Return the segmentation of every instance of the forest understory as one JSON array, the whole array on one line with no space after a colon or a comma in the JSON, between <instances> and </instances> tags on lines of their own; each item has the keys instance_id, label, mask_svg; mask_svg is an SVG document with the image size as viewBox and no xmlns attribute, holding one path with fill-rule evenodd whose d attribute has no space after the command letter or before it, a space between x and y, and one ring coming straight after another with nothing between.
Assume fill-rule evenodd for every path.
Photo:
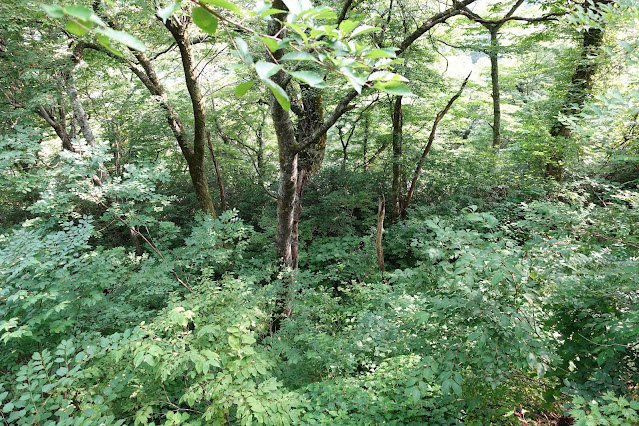
<instances>
[{"instance_id":1,"label":"forest understory","mask_svg":"<svg viewBox=\"0 0 639 426\"><path fill-rule=\"evenodd\" d=\"M7 0L0 7L0 425L587 425L637 425L639 416L639 7L634 0L575 0L343 1L275 0L271 3L215 0L75 0L53 1Z\"/></svg>"}]
</instances>

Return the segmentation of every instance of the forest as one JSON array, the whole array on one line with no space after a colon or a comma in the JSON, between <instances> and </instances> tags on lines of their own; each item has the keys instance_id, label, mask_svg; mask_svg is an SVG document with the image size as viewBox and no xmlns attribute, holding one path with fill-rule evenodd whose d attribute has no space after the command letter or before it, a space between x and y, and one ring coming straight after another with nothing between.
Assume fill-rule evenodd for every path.
<instances>
[{"instance_id":1,"label":"forest","mask_svg":"<svg viewBox=\"0 0 639 426\"><path fill-rule=\"evenodd\" d=\"M179 0L1 0L0 13L0 425L639 425L639 3L635 0Z\"/></svg>"}]
</instances>

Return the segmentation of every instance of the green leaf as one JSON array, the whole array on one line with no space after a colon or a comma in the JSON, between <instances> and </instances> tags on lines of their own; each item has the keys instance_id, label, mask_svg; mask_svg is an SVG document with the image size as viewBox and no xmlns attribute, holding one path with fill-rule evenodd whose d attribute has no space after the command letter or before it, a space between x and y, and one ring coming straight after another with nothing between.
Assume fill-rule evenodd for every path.
<instances>
[{"instance_id":1,"label":"green leaf","mask_svg":"<svg viewBox=\"0 0 639 426\"><path fill-rule=\"evenodd\" d=\"M134 360L134 367L136 367L136 368L141 364L143 360L145 355L144 351L141 350L135 355Z\"/></svg>"},{"instance_id":2,"label":"green leaf","mask_svg":"<svg viewBox=\"0 0 639 426\"><path fill-rule=\"evenodd\" d=\"M284 55L281 59L283 61L303 61L307 60L310 61L314 61L315 57L309 53L308 52L304 52L294 51L295 52L290 52Z\"/></svg>"},{"instance_id":3,"label":"green leaf","mask_svg":"<svg viewBox=\"0 0 639 426\"><path fill-rule=\"evenodd\" d=\"M6 413L8 413L12 411L14 407L14 404L12 402L8 402L10 403L5 404L3 408L3 412Z\"/></svg>"},{"instance_id":4,"label":"green leaf","mask_svg":"<svg viewBox=\"0 0 639 426\"><path fill-rule=\"evenodd\" d=\"M88 33L89 32L89 28L78 22L70 20L65 24L65 28L68 32L77 36L82 36Z\"/></svg>"},{"instance_id":5,"label":"green leaf","mask_svg":"<svg viewBox=\"0 0 639 426\"><path fill-rule=\"evenodd\" d=\"M386 68L396 64L401 64L405 62L404 58L393 59L385 58L381 58L376 61L374 66L379 69L384 68Z\"/></svg>"},{"instance_id":6,"label":"green leaf","mask_svg":"<svg viewBox=\"0 0 639 426\"><path fill-rule=\"evenodd\" d=\"M272 53L276 52L279 48L278 41L272 38L263 36L258 37L267 47Z\"/></svg>"},{"instance_id":7,"label":"green leaf","mask_svg":"<svg viewBox=\"0 0 639 426\"><path fill-rule=\"evenodd\" d=\"M203 0L204 3L209 4L223 8L243 16L244 14L240 8L234 4L228 1L224 0Z\"/></svg>"},{"instance_id":8,"label":"green leaf","mask_svg":"<svg viewBox=\"0 0 639 426\"><path fill-rule=\"evenodd\" d=\"M239 84L235 89L235 96L239 98L243 96L256 82L254 79L253 81L251 81Z\"/></svg>"},{"instance_id":9,"label":"green leaf","mask_svg":"<svg viewBox=\"0 0 639 426\"><path fill-rule=\"evenodd\" d=\"M361 93L362 88L366 82L366 78L365 76L354 73L353 70L347 67L343 67L339 69L342 72L349 82L358 93Z\"/></svg>"},{"instance_id":10,"label":"green leaf","mask_svg":"<svg viewBox=\"0 0 639 426\"><path fill-rule=\"evenodd\" d=\"M278 102L285 111L290 111L290 101L288 96L286 92L278 85L271 80L267 79L263 81L271 91L275 97Z\"/></svg>"},{"instance_id":11,"label":"green leaf","mask_svg":"<svg viewBox=\"0 0 639 426\"><path fill-rule=\"evenodd\" d=\"M64 17L64 12L63 8L57 5L54 5L40 4L41 7L50 18L56 19Z\"/></svg>"},{"instance_id":12,"label":"green leaf","mask_svg":"<svg viewBox=\"0 0 639 426\"><path fill-rule=\"evenodd\" d=\"M373 32L379 31L380 29L379 27L375 27L367 25L362 25L358 27L351 33L350 37L353 38L358 36L361 35Z\"/></svg>"},{"instance_id":13,"label":"green leaf","mask_svg":"<svg viewBox=\"0 0 639 426\"><path fill-rule=\"evenodd\" d=\"M341 33L344 37L348 36L357 26L357 22L352 21L347 19L347 20L342 21L339 26L339 29Z\"/></svg>"},{"instance_id":14,"label":"green leaf","mask_svg":"<svg viewBox=\"0 0 639 426\"><path fill-rule=\"evenodd\" d=\"M101 34L128 47L142 52L146 50L144 43L138 38L132 35L122 31L117 31L110 28L100 28L95 30L96 33Z\"/></svg>"},{"instance_id":15,"label":"green leaf","mask_svg":"<svg viewBox=\"0 0 639 426\"><path fill-rule=\"evenodd\" d=\"M327 6L319 6L299 15L305 19L331 19L333 20L337 18L337 16L331 8Z\"/></svg>"},{"instance_id":16,"label":"green leaf","mask_svg":"<svg viewBox=\"0 0 639 426\"><path fill-rule=\"evenodd\" d=\"M258 61L255 65L256 71L259 77L263 80L267 79L278 72L282 67L282 65L275 65L277 64L262 61Z\"/></svg>"},{"instance_id":17,"label":"green leaf","mask_svg":"<svg viewBox=\"0 0 639 426\"><path fill-rule=\"evenodd\" d=\"M200 29L209 34L215 34L218 24L218 19L213 15L205 9L201 7L195 7L192 11L192 17L193 21Z\"/></svg>"},{"instance_id":18,"label":"green leaf","mask_svg":"<svg viewBox=\"0 0 639 426\"><path fill-rule=\"evenodd\" d=\"M309 86L317 88L322 88L326 87L326 83L320 75L314 72L308 71L299 71L295 72L290 72L291 75L297 79L302 81L308 84Z\"/></svg>"},{"instance_id":19,"label":"green leaf","mask_svg":"<svg viewBox=\"0 0 639 426\"><path fill-rule=\"evenodd\" d=\"M77 5L72 5L63 8L64 14L86 21L90 20L93 13L91 10L86 7Z\"/></svg>"},{"instance_id":20,"label":"green leaf","mask_svg":"<svg viewBox=\"0 0 639 426\"><path fill-rule=\"evenodd\" d=\"M446 395L451 393L451 387L452 381L449 379L445 379L441 385L442 393Z\"/></svg>"},{"instance_id":21,"label":"green leaf","mask_svg":"<svg viewBox=\"0 0 639 426\"><path fill-rule=\"evenodd\" d=\"M308 36L306 32L308 28L308 26L304 24L287 23L287 27L293 30L297 34L305 45L308 41Z\"/></svg>"},{"instance_id":22,"label":"green leaf","mask_svg":"<svg viewBox=\"0 0 639 426\"><path fill-rule=\"evenodd\" d=\"M228 341L229 345L232 349L236 349L239 348L240 344L238 337L232 335L228 337Z\"/></svg>"},{"instance_id":23,"label":"green leaf","mask_svg":"<svg viewBox=\"0 0 639 426\"><path fill-rule=\"evenodd\" d=\"M266 10L265 10L260 13L260 17L264 18L265 17L276 14L282 13L286 12L285 11L278 9L270 8Z\"/></svg>"},{"instance_id":24,"label":"green leaf","mask_svg":"<svg viewBox=\"0 0 639 426\"><path fill-rule=\"evenodd\" d=\"M475 340L481 335L482 331L479 329L476 330L468 336L467 340L469 341L473 341Z\"/></svg>"},{"instance_id":25,"label":"green leaf","mask_svg":"<svg viewBox=\"0 0 639 426\"><path fill-rule=\"evenodd\" d=\"M89 22L92 22L102 27L106 27L106 25L99 16L98 16L94 13L92 13L90 19L89 17Z\"/></svg>"},{"instance_id":26,"label":"green leaf","mask_svg":"<svg viewBox=\"0 0 639 426\"><path fill-rule=\"evenodd\" d=\"M414 403L418 403L421 397L420 392L418 387L413 387L411 390L411 396L413 400Z\"/></svg>"},{"instance_id":27,"label":"green leaf","mask_svg":"<svg viewBox=\"0 0 639 426\"><path fill-rule=\"evenodd\" d=\"M377 82L372 86L376 89L393 95L400 96L414 96L410 90L405 83L398 81L392 80L394 81L381 82Z\"/></svg>"},{"instance_id":28,"label":"green leaf","mask_svg":"<svg viewBox=\"0 0 639 426\"><path fill-rule=\"evenodd\" d=\"M181 9L182 3L181 5L181 0L177 2L160 9L158 9L157 14L163 21L166 21L172 14Z\"/></svg>"},{"instance_id":29,"label":"green leaf","mask_svg":"<svg viewBox=\"0 0 639 426\"><path fill-rule=\"evenodd\" d=\"M462 391L461 386L457 383L453 381L452 383L451 381L451 386L454 393L459 397L463 396L462 395Z\"/></svg>"},{"instance_id":30,"label":"green leaf","mask_svg":"<svg viewBox=\"0 0 639 426\"><path fill-rule=\"evenodd\" d=\"M363 56L366 58L372 59L383 58L395 58L396 56L395 52L391 49L386 48L384 49L374 49Z\"/></svg>"},{"instance_id":31,"label":"green leaf","mask_svg":"<svg viewBox=\"0 0 639 426\"><path fill-rule=\"evenodd\" d=\"M101 34L97 34L96 37L99 43L104 47L110 52L119 57L123 57L123 54L112 45L111 40L107 37Z\"/></svg>"},{"instance_id":32,"label":"green leaf","mask_svg":"<svg viewBox=\"0 0 639 426\"><path fill-rule=\"evenodd\" d=\"M156 365L156 362L154 358L151 354L147 354L145 355L144 356L144 362L148 365L152 367Z\"/></svg>"},{"instance_id":33,"label":"green leaf","mask_svg":"<svg viewBox=\"0 0 639 426\"><path fill-rule=\"evenodd\" d=\"M253 336L249 335L244 335L241 337L241 341L243 344L250 345L256 343L256 339Z\"/></svg>"},{"instance_id":34,"label":"green leaf","mask_svg":"<svg viewBox=\"0 0 639 426\"><path fill-rule=\"evenodd\" d=\"M253 63L253 59L249 51L248 45L243 39L239 37L235 37L234 39L237 49L237 53L242 61L249 66Z\"/></svg>"},{"instance_id":35,"label":"green leaf","mask_svg":"<svg viewBox=\"0 0 639 426\"><path fill-rule=\"evenodd\" d=\"M628 53L632 53L634 49L634 47L629 43L623 40L619 40L621 41L618 41L618 45L625 49Z\"/></svg>"},{"instance_id":36,"label":"green leaf","mask_svg":"<svg viewBox=\"0 0 639 426\"><path fill-rule=\"evenodd\" d=\"M408 82L408 79L398 74L388 71L375 71L368 76L368 80L373 81L379 80L387 82L393 81L402 82L400 81Z\"/></svg>"}]
</instances>

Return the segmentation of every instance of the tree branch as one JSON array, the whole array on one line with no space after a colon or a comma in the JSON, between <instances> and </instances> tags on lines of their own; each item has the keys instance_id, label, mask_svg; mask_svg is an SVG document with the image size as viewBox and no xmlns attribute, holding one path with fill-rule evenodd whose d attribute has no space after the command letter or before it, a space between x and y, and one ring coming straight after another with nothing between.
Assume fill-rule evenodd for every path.
<instances>
[{"instance_id":1,"label":"tree branch","mask_svg":"<svg viewBox=\"0 0 639 426\"><path fill-rule=\"evenodd\" d=\"M450 8L433 16L425 22L416 30L404 39L400 44L397 53L398 57L401 54L420 37L435 26L445 21L454 16L461 14L463 8L476 1L477 0L467 0L459 1L453 0L453 7Z\"/></svg>"},{"instance_id":2,"label":"tree branch","mask_svg":"<svg viewBox=\"0 0 639 426\"><path fill-rule=\"evenodd\" d=\"M472 71L466 78L458 91L448 102L444 109L443 109L437 114L432 126L430 134L426 145L423 150L422 155L418 163L414 172L412 181L408 192L406 198L402 204L400 211L400 215L404 215L407 208L413 196L424 161L431 148L434 141L437 127L439 123L447 113L454 103L461 95L472 73Z\"/></svg>"},{"instance_id":3,"label":"tree branch","mask_svg":"<svg viewBox=\"0 0 639 426\"><path fill-rule=\"evenodd\" d=\"M342 8L340 13L337 19L337 25L339 26L340 23L345 20L346 16L347 13L351 6L353 2L353 0L347 0Z\"/></svg>"},{"instance_id":4,"label":"tree branch","mask_svg":"<svg viewBox=\"0 0 639 426\"><path fill-rule=\"evenodd\" d=\"M488 28L496 26L498 27L510 21L518 21L528 23L533 23L550 21L555 20L560 16L565 15L565 12L550 13L539 17L535 17L531 18L518 16L507 15L502 18L492 20L483 18L473 12L470 9L466 8L460 13L469 19L478 23Z\"/></svg>"},{"instance_id":5,"label":"tree branch","mask_svg":"<svg viewBox=\"0 0 639 426\"><path fill-rule=\"evenodd\" d=\"M477 0L466 0L460 1L454 0L452 7L443 12L437 14L433 16L425 22L416 30L404 39L400 45L397 54L399 56L422 35L438 24L445 22L447 19L460 14L463 8ZM311 136L298 146L297 152L300 152L317 142L339 119L346 112L355 108L348 104L360 94L352 88L340 101L330 116Z\"/></svg>"}]
</instances>

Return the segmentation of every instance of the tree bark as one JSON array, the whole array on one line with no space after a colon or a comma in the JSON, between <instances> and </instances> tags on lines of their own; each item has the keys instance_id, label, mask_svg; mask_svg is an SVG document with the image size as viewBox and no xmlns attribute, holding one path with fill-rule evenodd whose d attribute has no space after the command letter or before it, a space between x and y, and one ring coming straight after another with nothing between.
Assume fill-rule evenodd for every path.
<instances>
[{"instance_id":1,"label":"tree bark","mask_svg":"<svg viewBox=\"0 0 639 426\"><path fill-rule=\"evenodd\" d=\"M291 267L298 268L299 224L301 219L302 207L302 196L304 187L308 179L320 169L324 157L327 139L324 133L315 143L308 145L303 149L298 149L298 178L294 206L294 217L291 244L292 262ZM304 84L300 84L302 105L302 114L298 119L297 125L295 131L296 145L300 146L303 141L310 135L314 133L323 123L323 107L321 93L320 91Z\"/></svg>"},{"instance_id":2,"label":"tree bark","mask_svg":"<svg viewBox=\"0 0 639 426\"><path fill-rule=\"evenodd\" d=\"M69 73L66 77L65 81L67 93L71 102L73 108L75 121L78 123L81 132L88 146L95 147L96 144L94 135L86 113L80 100L78 94L72 75Z\"/></svg>"},{"instance_id":3,"label":"tree bark","mask_svg":"<svg viewBox=\"0 0 639 426\"><path fill-rule=\"evenodd\" d=\"M304 168L298 171L297 189L294 206L293 225L291 237L291 266L293 269L297 269L299 265L299 224L301 219L302 209L302 198L303 190L308 178L308 173Z\"/></svg>"},{"instance_id":4,"label":"tree bark","mask_svg":"<svg viewBox=\"0 0 639 426\"><path fill-rule=\"evenodd\" d=\"M499 26L491 26L490 31L491 43L489 56L491 64L491 78L493 107L493 124L492 128L493 132L493 138L492 145L494 149L499 149L501 145L501 117L500 94L498 59L499 45L498 36Z\"/></svg>"},{"instance_id":5,"label":"tree bark","mask_svg":"<svg viewBox=\"0 0 639 426\"><path fill-rule=\"evenodd\" d=\"M541 22L555 19L558 14L554 13L535 18L515 17L514 13L524 4L524 0L517 0L511 7L503 18L488 20L481 17L473 12L469 8L464 8L462 13L467 17L472 20L479 23L489 31L490 35L490 48L488 52L491 64L491 88L493 103L493 120L492 129L493 133L492 148L499 149L501 145L501 109L500 94L499 71L499 32L501 28L506 22L513 21L521 21L530 23L535 22Z\"/></svg>"},{"instance_id":6,"label":"tree bark","mask_svg":"<svg viewBox=\"0 0 639 426\"><path fill-rule=\"evenodd\" d=\"M296 129L288 112L283 110L272 94L270 98L270 110L278 145L279 159L279 181L277 214L276 249L277 255L285 265L292 267L297 266L297 259L294 260L292 247L293 233L297 233L300 218L295 219L295 212L301 212L301 190L308 176L318 170L323 158L326 142L326 132L348 111L355 108L349 104L360 94L352 89L344 95L330 115L324 120L320 93L308 91L306 95L303 87L302 94L303 104L305 99L313 105L305 110ZM454 16L461 14L462 9L477 0L461 0L454 3L452 7L434 15L420 26L400 43L397 55L401 54L416 40L435 26ZM269 35L279 34L281 27L279 21L286 20L287 8L282 0L275 0L272 7L286 12L274 15L274 19L269 22L268 31ZM281 71L270 78L284 89L289 81L285 73ZM268 61L279 60L284 53L280 50L266 57ZM306 172L300 178L300 169ZM299 123L305 123L302 127Z\"/></svg>"},{"instance_id":7,"label":"tree bark","mask_svg":"<svg viewBox=\"0 0 639 426\"><path fill-rule=\"evenodd\" d=\"M393 151L392 162L392 186L391 190L392 196L392 209L391 220L397 219L401 212L401 202L403 195L403 169L402 165L403 135L403 126L402 97L397 95L394 100L392 114L392 147Z\"/></svg>"},{"instance_id":8,"label":"tree bark","mask_svg":"<svg viewBox=\"0 0 639 426\"><path fill-rule=\"evenodd\" d=\"M210 132L207 129L207 140L209 151L210 152L216 174L216 177L220 194L220 211L222 212L226 211L227 207L225 189L222 176L217 159L213 149Z\"/></svg>"},{"instance_id":9,"label":"tree bark","mask_svg":"<svg viewBox=\"0 0 639 426\"><path fill-rule=\"evenodd\" d=\"M295 132L289 114L279 104L275 98L271 95L270 108L278 143L279 159L279 179L277 211L276 251L278 256L286 266L293 267L293 262L291 246L292 238L295 206L298 182L298 154L296 150Z\"/></svg>"},{"instance_id":10,"label":"tree bark","mask_svg":"<svg viewBox=\"0 0 639 426\"><path fill-rule=\"evenodd\" d=\"M343 129L341 126L338 126L338 132L342 149L342 161L341 168L342 176L346 171L346 166L348 154L348 151L349 139L345 140L344 138Z\"/></svg>"},{"instance_id":11,"label":"tree bark","mask_svg":"<svg viewBox=\"0 0 639 426\"><path fill-rule=\"evenodd\" d=\"M142 245L141 244L138 237L139 232L133 226L129 226L129 233L131 241L135 249L136 256L141 256L143 253Z\"/></svg>"},{"instance_id":12,"label":"tree bark","mask_svg":"<svg viewBox=\"0 0 639 426\"><path fill-rule=\"evenodd\" d=\"M326 144L326 129L322 132L320 128L324 125L322 100L320 91L300 83L302 106L301 115L295 127L289 113L282 108L272 94L270 98L270 109L278 144L280 173L279 180L277 215L276 248L277 255L285 265L294 269L298 267L299 224L301 217L303 188L308 178L319 169L323 160ZM281 25L276 19L284 20L286 12L275 16L276 20L270 21L268 30L270 35L276 35L281 29ZM285 90L288 80L286 74L281 71L272 77L273 81ZM286 7L282 0L276 0L273 4L273 8L286 11ZM277 61L284 53L279 50L272 55ZM274 59L268 56L268 61Z\"/></svg>"},{"instance_id":13,"label":"tree bark","mask_svg":"<svg viewBox=\"0 0 639 426\"><path fill-rule=\"evenodd\" d=\"M368 171L369 164L367 159L368 155L368 149L369 127L369 114L366 114L365 118L364 127L363 148L364 170L365 172Z\"/></svg>"},{"instance_id":14,"label":"tree bark","mask_svg":"<svg viewBox=\"0 0 639 426\"><path fill-rule=\"evenodd\" d=\"M38 115L44 119L55 132L61 141L63 149L73 152L75 152L75 149L72 144L72 140L71 136L67 133L66 127L64 123L65 117L60 117L56 118L51 108L45 108L42 106L38 106L35 111Z\"/></svg>"}]
</instances>

